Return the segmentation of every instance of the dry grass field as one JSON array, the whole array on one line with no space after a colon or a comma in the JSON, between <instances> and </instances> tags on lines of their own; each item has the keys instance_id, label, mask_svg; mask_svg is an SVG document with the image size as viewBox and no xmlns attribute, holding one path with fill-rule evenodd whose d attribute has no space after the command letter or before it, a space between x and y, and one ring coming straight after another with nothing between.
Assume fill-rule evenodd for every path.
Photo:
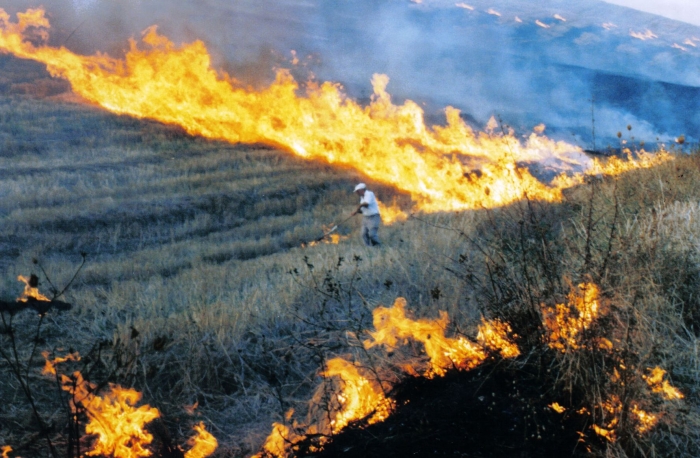
<instances>
[{"instance_id":1,"label":"dry grass field","mask_svg":"<svg viewBox=\"0 0 700 458\"><path fill-rule=\"evenodd\" d=\"M40 374L43 349L56 356L78 351L84 358L76 367L97 384L115 383L142 391L143 401L161 410L163 428L180 444L192 425L203 420L220 444L214 456L246 456L258 452L274 421L282 421L291 407L303 418L321 384L324 363L336 355L363 361L385 379L400 377L396 356L357 344L372 327L372 310L404 297L413 316L434 318L443 310L450 316L449 333L472 337L482 316L510 322L524 356L513 363L526 367L537 363L555 390L580 397L586 406L603 406L614 394L627 414L593 412L591 421L617 430L618 440L597 442L592 452L600 456L698 456L700 452L700 211L700 153L679 154L673 162L610 179L601 178L569 191L558 205L524 201L502 209L415 216L381 230L382 247L366 249L358 238L358 219L340 228L341 243L301 246L323 234L323 227L346 218L357 203L351 187L363 177L357 172L304 161L262 145L232 145L191 137L174 127L119 116L66 100L66 88L46 78L38 66L0 56L0 208L0 300L13 301L22 291L16 276L37 273L42 293L67 285L85 258L85 264L61 299L74 305L65 312L3 314L1 342L8 358L1 359L0 445L12 445L18 456L48 456L45 438L49 436L62 456L71 456L65 449L69 416L55 383ZM581 352L562 353L545 346L540 316L543 308L563 301L574 284L597 284L608 315L591 329ZM668 378L685 396L681 402L653 398L641 388L648 367L664 367ZM660 417L656 428L641 432L629 413L639 406L646 406ZM46 430L39 425L19 379L26 380ZM388 187L372 186L382 200L406 199ZM420 345L413 345L402 357L421 357ZM600 350L600 338L611 342L611 352ZM617 426L610 425L610 416L621 419Z\"/></svg>"}]
</instances>

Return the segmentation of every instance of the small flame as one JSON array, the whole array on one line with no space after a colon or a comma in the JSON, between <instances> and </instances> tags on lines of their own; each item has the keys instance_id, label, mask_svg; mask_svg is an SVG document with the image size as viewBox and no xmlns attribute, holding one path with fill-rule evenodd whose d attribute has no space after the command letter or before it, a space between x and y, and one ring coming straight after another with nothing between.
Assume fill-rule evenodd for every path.
<instances>
[{"instance_id":1,"label":"small flame","mask_svg":"<svg viewBox=\"0 0 700 458\"><path fill-rule=\"evenodd\" d=\"M9 458L9 453L13 450L11 446L6 446L8 445L1 447L0 452L2 453L1 458Z\"/></svg>"},{"instance_id":2,"label":"small flame","mask_svg":"<svg viewBox=\"0 0 700 458\"><path fill-rule=\"evenodd\" d=\"M498 351L505 358L514 358L520 355L520 351L516 344L510 341L508 336L513 333L509 324L497 320L487 321L483 319L477 337L477 341L481 342L487 347Z\"/></svg>"},{"instance_id":3,"label":"small flame","mask_svg":"<svg viewBox=\"0 0 700 458\"><path fill-rule=\"evenodd\" d=\"M80 361L80 355L77 353L70 353L63 357L57 357L52 360L49 360L49 351L43 351L42 354L45 360L45 364L42 370L42 374L47 375L57 375L57 365L68 361Z\"/></svg>"},{"instance_id":4,"label":"small flame","mask_svg":"<svg viewBox=\"0 0 700 458\"><path fill-rule=\"evenodd\" d=\"M568 304L558 304L554 307L543 307L544 323L546 328L549 332L549 347L564 352L568 349L575 349L579 348L578 336L592 324L600 312L599 299L599 290L596 285L589 283L583 283L578 286L578 291L574 290L568 295Z\"/></svg>"},{"instance_id":5,"label":"small flame","mask_svg":"<svg viewBox=\"0 0 700 458\"><path fill-rule=\"evenodd\" d=\"M651 430L657 424L658 420L658 416L647 412L641 409L634 403L632 407L632 412L635 416L637 420L636 428L639 434L643 434Z\"/></svg>"},{"instance_id":6,"label":"small flame","mask_svg":"<svg viewBox=\"0 0 700 458\"><path fill-rule=\"evenodd\" d=\"M218 442L214 436L206 430L204 423L201 422L193 427L197 435L189 439L188 444L190 448L184 455L185 458L205 458L211 455L218 448Z\"/></svg>"},{"instance_id":7,"label":"small flame","mask_svg":"<svg viewBox=\"0 0 700 458\"><path fill-rule=\"evenodd\" d=\"M560 413L560 414L566 411L566 408L560 405L559 403L555 402L551 404L548 406L558 413Z\"/></svg>"},{"instance_id":8,"label":"small flame","mask_svg":"<svg viewBox=\"0 0 700 458\"><path fill-rule=\"evenodd\" d=\"M40 301L44 301L49 302L52 300L47 297L39 292L38 287L38 281L37 277L33 275L29 278L19 275L18 280L24 283L25 287L23 293L17 300L19 302L27 302L31 300Z\"/></svg>"},{"instance_id":9,"label":"small flame","mask_svg":"<svg viewBox=\"0 0 700 458\"><path fill-rule=\"evenodd\" d=\"M683 399L683 394L675 388L666 380L664 378L666 371L657 366L651 370L651 374L648 376L643 376L647 383L654 393L660 393L668 400L676 400Z\"/></svg>"},{"instance_id":10,"label":"small flame","mask_svg":"<svg viewBox=\"0 0 700 458\"><path fill-rule=\"evenodd\" d=\"M337 433L350 423L369 416L366 423L371 424L380 422L386 419L394 408L394 401L386 398L382 389L378 382L368 379L361 375L356 367L351 363L341 358L335 358L327 362L327 368L322 375L326 377L338 376L342 381L343 387L341 393L337 394L337 399L342 407L331 422L332 433Z\"/></svg>"},{"instance_id":11,"label":"small flame","mask_svg":"<svg viewBox=\"0 0 700 458\"><path fill-rule=\"evenodd\" d=\"M275 422L273 425L273 430L267 438L262 448L262 453L254 455L250 458L261 458L265 456L269 456L277 458L283 458L288 456L289 445L293 442L289 428L283 424Z\"/></svg>"}]
</instances>

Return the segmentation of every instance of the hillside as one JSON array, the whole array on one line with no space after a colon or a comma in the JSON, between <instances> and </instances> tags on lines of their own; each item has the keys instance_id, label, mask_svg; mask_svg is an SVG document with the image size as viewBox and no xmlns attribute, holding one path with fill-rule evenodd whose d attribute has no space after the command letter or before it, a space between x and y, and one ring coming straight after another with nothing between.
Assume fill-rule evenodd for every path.
<instances>
[{"instance_id":1,"label":"hillside","mask_svg":"<svg viewBox=\"0 0 700 458\"><path fill-rule=\"evenodd\" d=\"M0 366L9 383L0 385L0 450L7 456L117 456L97 430L131 409L145 415L147 427L121 437L126 456L145 443L143 454L162 457L247 456L403 456L407 453L504 457L566 455L695 457L700 453L700 424L698 343L700 312L699 154L682 141L657 143L657 160L646 161L638 134L669 121L656 114L640 124L616 125L620 118L596 118L612 135L618 156L594 160L574 145L552 142L541 134L545 127L516 129L495 120L485 132L469 130L457 111L444 110L452 129L426 128L417 104L393 105L378 76L370 108L356 104L332 85L306 85L306 99L285 72L264 100L263 110L242 121L229 113L223 95L241 96L246 108L258 95L194 63L175 67L205 70L194 83L214 82L213 89L192 85L148 99L140 91L127 92L142 119L113 114L86 102L37 64L0 55L0 279ZM569 71L595 82L608 105L642 114L654 111L642 94L661 91L689 110L698 94L688 81L662 81L557 62L553 80ZM366 248L358 238L359 218L340 226L335 236L313 244L329 227L346 219L358 203L351 191L358 181L366 181L383 202L395 202L409 218L381 228L382 247ZM437 28L453 22L471 32L501 36L504 19L483 11L467 20L484 27L471 29L439 7L400 4L409 18ZM397 189L410 173L418 177L416 198L433 205L420 212L407 195L370 177L384 158ZM120 61L73 65L75 54L65 63L90 90L100 69L117 69L103 80L119 75ZM167 119L193 120L186 128L149 120L156 104ZM263 132L266 144L232 143L248 129ZM448 184L443 195L460 211L438 210L437 178ZM166 38L151 34L157 58L172 50ZM310 110L279 114L287 97ZM187 441L195 430L211 446L204 451ZM365 153L353 169L343 161L349 150ZM328 153L327 160L300 159L313 148ZM329 136L303 138L297 125ZM541 37L531 21L520 37ZM155 73L137 88L146 89L167 72ZM377 157L362 176L372 144ZM434 176L417 167L430 157ZM356 134L360 127L377 134L372 140ZM200 51L198 64L210 56Z\"/></svg>"},{"instance_id":2,"label":"hillside","mask_svg":"<svg viewBox=\"0 0 700 458\"><path fill-rule=\"evenodd\" d=\"M158 408L163 419L150 424L156 456L173 456L173 444L184 444L190 427L202 421L219 442L214 456L248 456L259 451L274 422L286 423L300 433L294 454L316 445L313 429L326 435L336 393L346 383L320 374L333 358L343 357L364 371L369 367L383 389L414 407L423 399L447 404L436 415L398 408L395 416L365 429L361 419L328 445L328 450L367 450L380 433L387 448L410 432L415 448L431 443L437 423L469 414L465 427L496 424L506 417L527 428L558 424L551 403L593 410L562 424L568 428L550 445L559 451L575 447L580 428L592 453L637 457L653 449L665 456L697 456L700 440L697 435L699 371L696 352L699 313L698 294L698 155L684 155L652 169L632 171L615 179L602 177L566 191L562 203L522 201L500 209L421 215L382 229L383 247L371 250L359 244L356 222L341 228L341 242L301 248L301 242L319 237L323 226L346 216L356 203L351 191L360 174L303 161L267 146L225 144L190 136L176 128L106 113L96 108L68 101L61 86L36 95L46 77L38 66L2 57L8 92L1 100L0 134L4 141L1 187L3 301L12 301L22 291L16 275L37 273L41 292L67 285L85 257L85 264L62 299L73 305L71 310L42 312L9 314L3 307L3 350L15 341L20 362L28 361L26 379L49 432L42 432L15 378L0 388L3 409L0 436L21 457L45 452L47 436L60 451L71 445L66 404L53 380L39 374L45 349L49 358L79 353L84 359L59 365L62 374L78 368L105 393L109 382L139 390L145 403ZM405 298L410 316L433 320L444 310L450 321L443 331L450 336L476 339L481 318L508 322L521 356L505 357L490 349L481 370L456 369L431 382L417 376L428 367L425 343L365 348L377 324L371 314L399 298ZM605 312L591 318L580 351L561 352L539 318L583 283L597 285ZM500 445L524 438L517 429L485 439L486 446L442 438L441 454L472 450L479 456L508 456ZM654 366L664 370L664 380L684 395L682 400L668 400L652 392L645 381ZM494 400L494 410L480 408L481 386L507 397L520 395L521 405ZM640 429L639 420L624 415L634 407L657 417L654 428ZM465 411L439 396L464 389ZM404 198L387 187L372 186L381 198ZM589 424L616 433L617 441L605 441ZM532 418L513 414L512 407L540 410ZM15 367L11 355L0 362L5 371ZM616 395L621 405L604 410ZM599 346L602 338L610 342L611 352ZM378 456L391 456L386 448L377 447ZM540 456L527 444L522 450Z\"/></svg>"}]
</instances>

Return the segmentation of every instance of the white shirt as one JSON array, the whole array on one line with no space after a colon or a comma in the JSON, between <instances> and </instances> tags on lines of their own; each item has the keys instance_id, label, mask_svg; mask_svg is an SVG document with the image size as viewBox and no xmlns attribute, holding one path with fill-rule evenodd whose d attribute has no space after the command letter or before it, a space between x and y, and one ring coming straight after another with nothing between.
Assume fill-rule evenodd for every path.
<instances>
[{"instance_id":1,"label":"white shirt","mask_svg":"<svg viewBox=\"0 0 700 458\"><path fill-rule=\"evenodd\" d=\"M365 207L361 207L361 211L364 216L371 216L379 214L379 209L377 201L373 192L365 190L364 194L361 198L360 203L361 204L367 203L369 205Z\"/></svg>"}]
</instances>

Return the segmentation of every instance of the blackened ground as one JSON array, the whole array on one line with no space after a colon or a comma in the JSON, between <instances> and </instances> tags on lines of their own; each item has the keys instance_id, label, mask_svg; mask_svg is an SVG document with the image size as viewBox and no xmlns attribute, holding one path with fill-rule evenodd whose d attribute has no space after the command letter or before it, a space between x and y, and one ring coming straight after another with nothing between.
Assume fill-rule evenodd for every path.
<instances>
[{"instance_id":1,"label":"blackened ground","mask_svg":"<svg viewBox=\"0 0 700 458\"><path fill-rule=\"evenodd\" d=\"M534 372L535 365L493 361L469 372L451 371L444 377L432 379L410 378L396 387L392 395L400 407L384 422L368 426L359 422L348 427L326 444L322 453L308 453L310 443L299 444L296 456L369 458L446 456L455 457L503 457L513 458L590 456L586 446L596 446L596 438L586 437L583 443L579 431L588 432L585 415L558 413L549 406L556 401L565 406L570 406L573 398L557 399L547 381L547 375Z\"/></svg>"}]
</instances>

